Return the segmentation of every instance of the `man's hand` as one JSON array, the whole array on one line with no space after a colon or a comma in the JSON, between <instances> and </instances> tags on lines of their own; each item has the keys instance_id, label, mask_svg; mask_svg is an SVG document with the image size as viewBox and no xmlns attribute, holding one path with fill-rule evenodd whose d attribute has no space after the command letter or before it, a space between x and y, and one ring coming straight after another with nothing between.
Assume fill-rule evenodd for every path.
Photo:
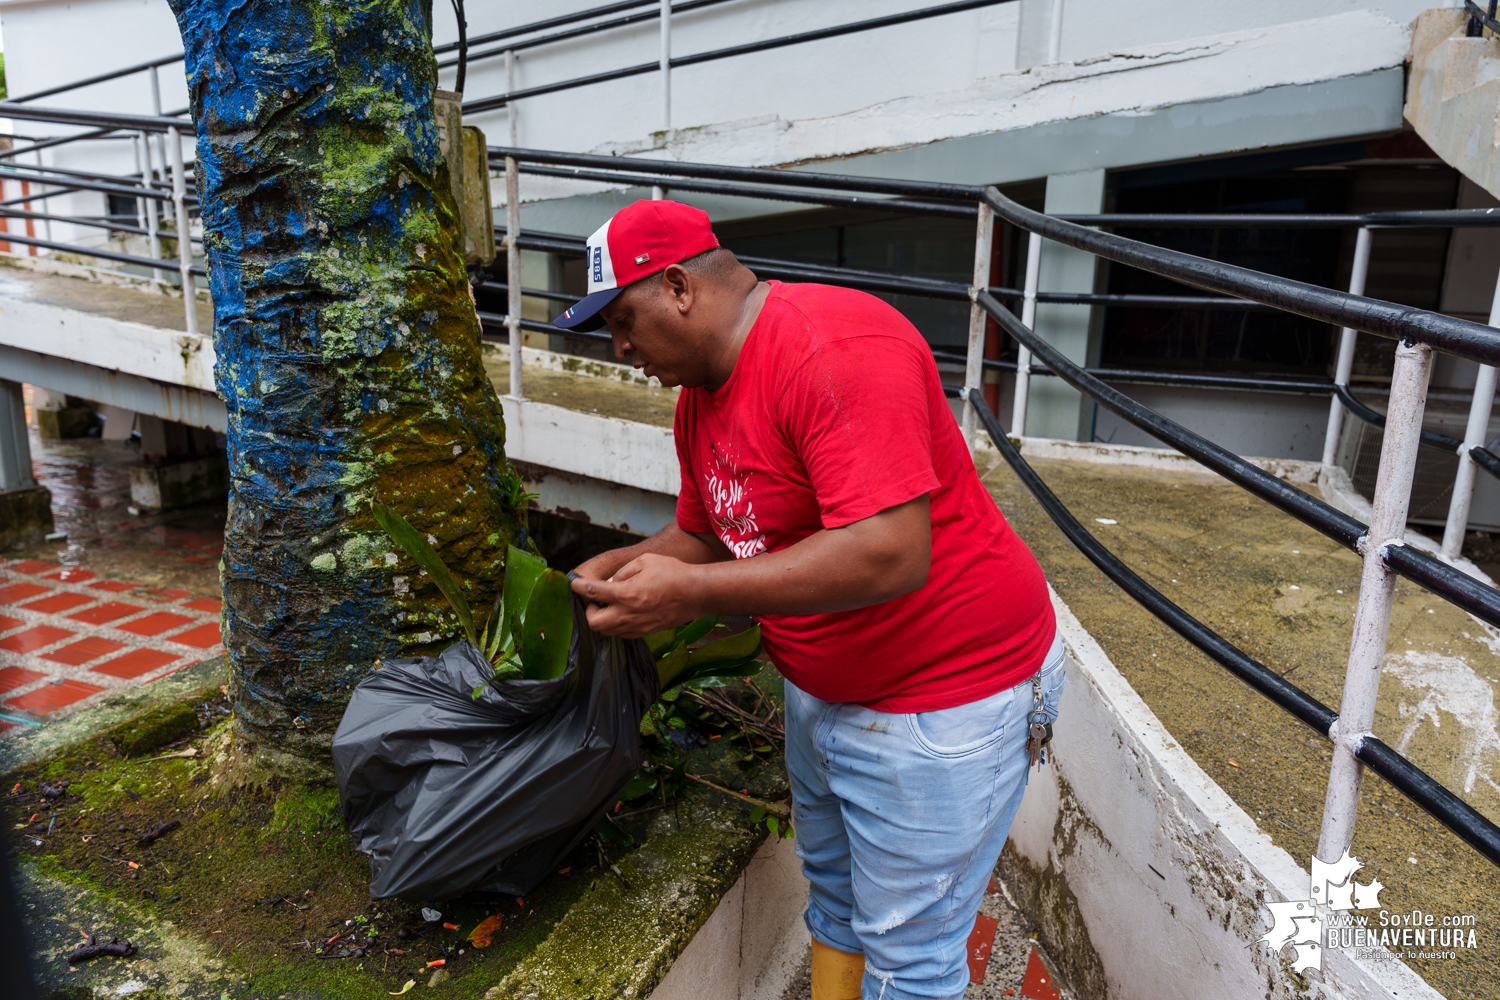
<instances>
[{"instance_id":1,"label":"man's hand","mask_svg":"<svg viewBox=\"0 0 1500 1000\"><path fill-rule=\"evenodd\" d=\"M825 614L870 606L910 593L925 585L931 558L930 498L926 494L840 528L821 530L785 549L735 561L719 540L690 534L673 525L637 546L599 556L621 561L610 579L589 578L581 571L596 561L584 564L573 584L574 593L611 607L589 609L589 626L602 633L638 637L708 614L785 615Z\"/></svg>"},{"instance_id":2,"label":"man's hand","mask_svg":"<svg viewBox=\"0 0 1500 1000\"><path fill-rule=\"evenodd\" d=\"M622 567L608 580L577 579L572 588L591 602L587 611L588 624L597 632L629 638L639 638L657 631L681 625L703 614L696 604L696 594L692 582L695 567L672 557L646 552Z\"/></svg>"}]
</instances>

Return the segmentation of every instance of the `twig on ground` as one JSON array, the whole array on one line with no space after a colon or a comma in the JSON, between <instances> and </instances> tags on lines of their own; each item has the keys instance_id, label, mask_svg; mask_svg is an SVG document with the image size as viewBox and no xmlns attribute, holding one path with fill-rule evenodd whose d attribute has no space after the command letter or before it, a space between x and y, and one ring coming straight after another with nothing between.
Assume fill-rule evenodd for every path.
<instances>
[{"instance_id":1,"label":"twig on ground","mask_svg":"<svg viewBox=\"0 0 1500 1000\"><path fill-rule=\"evenodd\" d=\"M694 782L719 792L752 805L765 808L766 814L787 821L791 821L791 809L787 803L770 803L723 787L696 775L684 772L683 776Z\"/></svg>"}]
</instances>

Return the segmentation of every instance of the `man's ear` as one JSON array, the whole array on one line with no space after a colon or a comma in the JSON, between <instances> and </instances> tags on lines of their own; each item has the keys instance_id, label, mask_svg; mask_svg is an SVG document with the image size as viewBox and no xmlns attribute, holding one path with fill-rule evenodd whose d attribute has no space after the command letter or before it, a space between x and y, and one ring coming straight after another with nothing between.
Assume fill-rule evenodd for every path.
<instances>
[{"instance_id":1,"label":"man's ear","mask_svg":"<svg viewBox=\"0 0 1500 1000\"><path fill-rule=\"evenodd\" d=\"M676 263L667 267L662 274L662 288L672 308L680 314L685 314L691 310L696 296L696 285L688 271Z\"/></svg>"}]
</instances>

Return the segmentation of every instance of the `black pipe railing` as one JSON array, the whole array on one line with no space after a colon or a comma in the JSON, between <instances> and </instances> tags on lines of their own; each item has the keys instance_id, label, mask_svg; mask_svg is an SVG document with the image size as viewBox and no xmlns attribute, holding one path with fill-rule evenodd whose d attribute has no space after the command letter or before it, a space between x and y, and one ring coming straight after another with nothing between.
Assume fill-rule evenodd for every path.
<instances>
[{"instance_id":1,"label":"black pipe railing","mask_svg":"<svg viewBox=\"0 0 1500 1000\"><path fill-rule=\"evenodd\" d=\"M469 56L470 61L504 55L508 51L519 51L552 44L617 28L659 19L659 9L653 1L650 10L521 40L478 52L472 52ZM672 6L673 17L706 7L713 6L734 0L691 0ZM449 68L456 64L456 59L439 60L438 69ZM514 31L496 34L515 36L524 32ZM622 6L642 6L638 2ZM575 15L571 20L584 19Z\"/></svg>"},{"instance_id":2,"label":"black pipe railing","mask_svg":"<svg viewBox=\"0 0 1500 1000\"><path fill-rule=\"evenodd\" d=\"M963 398L977 413L989 437L1023 485L1072 544L1132 599L1210 658L1287 713L1327 739L1338 714L1225 639L1146 582L1088 532L1029 465L976 392L947 386L948 395ZM1500 827L1379 739L1368 734L1362 738L1355 756L1409 799L1494 864L1500 865Z\"/></svg>"},{"instance_id":3,"label":"black pipe railing","mask_svg":"<svg viewBox=\"0 0 1500 1000\"><path fill-rule=\"evenodd\" d=\"M1370 425L1383 429L1386 422L1385 416L1360 402L1344 386L1334 386L1333 390L1347 410L1355 417ZM1477 466L1496 478L1500 478L1500 457L1482 446L1475 446L1467 452ZM1423 429L1420 433L1421 442L1449 451L1461 453L1464 442L1460 439Z\"/></svg>"},{"instance_id":4,"label":"black pipe railing","mask_svg":"<svg viewBox=\"0 0 1500 1000\"><path fill-rule=\"evenodd\" d=\"M159 270L175 277L179 272L177 260L147 258L104 249L56 242L8 232L0 232L0 242L10 242L92 257ZM194 264L189 269L193 275L206 277L207 273L203 266Z\"/></svg>"},{"instance_id":5,"label":"black pipe railing","mask_svg":"<svg viewBox=\"0 0 1500 1000\"><path fill-rule=\"evenodd\" d=\"M1269 474L1236 455L1117 391L1066 358L1055 347L1038 337L987 292L979 292L975 301L1012 337L1027 347L1039 361L1088 398L1220 475L1356 552L1367 533L1367 525ZM1485 585L1454 568L1406 545L1388 546L1384 554L1387 567L1490 624L1500 626L1500 591Z\"/></svg>"}]
</instances>

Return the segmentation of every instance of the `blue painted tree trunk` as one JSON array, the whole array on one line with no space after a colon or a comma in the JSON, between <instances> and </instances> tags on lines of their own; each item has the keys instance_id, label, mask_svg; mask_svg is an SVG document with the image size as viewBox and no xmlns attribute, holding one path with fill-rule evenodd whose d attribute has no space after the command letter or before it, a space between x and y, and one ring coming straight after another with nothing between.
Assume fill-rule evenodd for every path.
<instances>
[{"instance_id":1,"label":"blue painted tree trunk","mask_svg":"<svg viewBox=\"0 0 1500 1000\"><path fill-rule=\"evenodd\" d=\"M197 135L197 173L215 318L216 384L229 412L228 449L232 480L222 575L225 635L237 704L236 749L273 760L277 750L315 759L325 752L353 684L380 658L439 647L458 633L430 581L377 527L369 507L377 499L397 509L432 540L479 608L487 608L503 573L503 554L525 518L521 483L505 460L501 406L481 364L479 328L459 248L456 211L439 148L433 105L436 69L430 41L431 0L170 0L182 32Z\"/></svg>"}]
</instances>

